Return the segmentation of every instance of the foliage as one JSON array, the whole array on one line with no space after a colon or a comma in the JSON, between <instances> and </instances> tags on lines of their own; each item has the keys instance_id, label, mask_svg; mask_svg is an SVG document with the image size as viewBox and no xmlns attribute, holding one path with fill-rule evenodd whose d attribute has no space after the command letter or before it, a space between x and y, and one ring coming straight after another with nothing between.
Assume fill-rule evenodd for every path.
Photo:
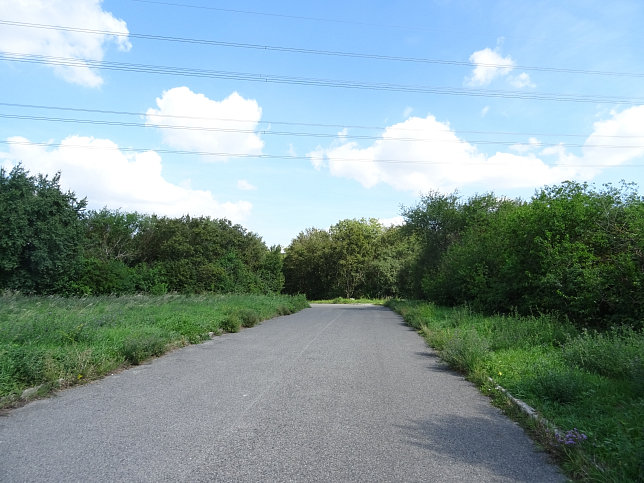
<instances>
[{"instance_id":1,"label":"foliage","mask_svg":"<svg viewBox=\"0 0 644 483\"><path fill-rule=\"evenodd\" d=\"M240 330L241 326L250 327L265 319L297 311L309 306L303 297L279 295L197 295L70 297L28 297L6 292L0 296L0 407L16 402L24 389L44 385L50 389L98 378L126 364L138 364L150 357L157 356L174 347L202 341L212 333Z\"/></svg>"},{"instance_id":2,"label":"foliage","mask_svg":"<svg viewBox=\"0 0 644 483\"><path fill-rule=\"evenodd\" d=\"M20 290L26 293L53 293L62 291L67 283L75 278L81 262L82 229L80 219L86 204L86 200L77 200L72 192L63 193L59 186L60 172L50 179L44 175L31 176L20 165L7 172L0 168L0 289Z\"/></svg>"},{"instance_id":3,"label":"foliage","mask_svg":"<svg viewBox=\"0 0 644 483\"><path fill-rule=\"evenodd\" d=\"M285 282L282 271L283 257L279 246L267 248L259 236L227 220L185 216L175 219L106 209L85 211L86 200L77 201L72 192L63 193L59 187L60 173L50 179L41 175L32 177L19 165L9 173L0 171L0 288L36 294L90 295L147 293L163 294L169 291L183 293L280 293Z\"/></svg>"},{"instance_id":4,"label":"foliage","mask_svg":"<svg viewBox=\"0 0 644 483\"><path fill-rule=\"evenodd\" d=\"M90 210L86 213L83 220L85 228L84 247L84 257L106 261L117 260L125 263L130 262L136 258L138 250L135 237L149 221L148 217L135 213L125 213L118 210L113 211L105 208L99 211Z\"/></svg>"},{"instance_id":5,"label":"foliage","mask_svg":"<svg viewBox=\"0 0 644 483\"><path fill-rule=\"evenodd\" d=\"M138 249L134 258L135 262L142 263L159 271L168 290L183 293L215 292L220 293L277 293L281 290L283 282L281 248L278 246L267 249L260 237L226 220L211 219L206 217L193 218L186 216L176 219L152 217L147 219L135 236Z\"/></svg>"},{"instance_id":6,"label":"foliage","mask_svg":"<svg viewBox=\"0 0 644 483\"><path fill-rule=\"evenodd\" d=\"M455 306L465 303L488 313L550 313L565 317L579 325L606 328L613 324L629 323L641 327L644 317L644 199L636 194L632 186L624 185L619 188L608 185L599 191L586 184L567 182L557 186L547 187L536 193L530 202L514 201L496 198L493 194L472 197L463 203L456 194L448 196L433 193L422 198L418 206L403 211L407 221L405 229L416 236L422 247L414 271L416 284L410 294L443 304Z\"/></svg>"},{"instance_id":7,"label":"foliage","mask_svg":"<svg viewBox=\"0 0 644 483\"><path fill-rule=\"evenodd\" d=\"M299 234L287 248L284 261L285 289L286 293L305 293L310 299L332 299L338 297L351 298L366 297L381 298L400 294L408 278L406 270L415 254L413 239L403 235L399 227L384 228L376 219L362 220L343 220L332 226L328 231L311 228Z\"/></svg>"},{"instance_id":8,"label":"foliage","mask_svg":"<svg viewBox=\"0 0 644 483\"><path fill-rule=\"evenodd\" d=\"M288 293L303 293L310 299L317 299L328 298L333 279L331 240L330 234L326 231L313 228L309 228L297 236L285 250L284 269L285 282L284 291Z\"/></svg>"},{"instance_id":9,"label":"foliage","mask_svg":"<svg viewBox=\"0 0 644 483\"><path fill-rule=\"evenodd\" d=\"M409 324L421 330L427 341L451 366L464 372L490 395L494 395L494 386L499 384L534 408L544 417L563 431L557 434L542 431L535 433L543 444L555 454L571 477L586 480L611 481L638 481L641 477L644 458L644 435L641 424L644 419L644 402L642 356L644 349L644 329L616 328L604 333L578 329L566 322L559 323L551 316L488 316L467 307L445 308L427 302L391 300L386 304L402 315Z\"/></svg>"}]
</instances>

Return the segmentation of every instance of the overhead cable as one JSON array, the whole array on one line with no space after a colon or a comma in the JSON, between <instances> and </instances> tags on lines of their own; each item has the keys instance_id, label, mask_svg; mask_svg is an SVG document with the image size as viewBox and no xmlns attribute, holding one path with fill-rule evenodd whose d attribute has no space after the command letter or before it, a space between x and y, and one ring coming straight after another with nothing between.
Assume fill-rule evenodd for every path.
<instances>
[{"instance_id":1,"label":"overhead cable","mask_svg":"<svg viewBox=\"0 0 644 483\"><path fill-rule=\"evenodd\" d=\"M464 143L472 145L530 145L516 140L511 141L503 140L477 140L445 139L410 137L355 135L332 133L325 133L282 131L277 131L269 129L244 129L208 126L194 126L167 124L159 124L151 122L143 123L107 120L67 118L0 113L0 118L15 119L50 122L102 125L125 127L147 128L152 127L165 130L184 130L221 133L307 137L332 138L389 142L451 143L459 144ZM644 145L623 144L547 143L541 141L533 145L537 148L552 146L571 147L624 149L629 148L644 148ZM629 138L644 140L644 136L629 136Z\"/></svg>"},{"instance_id":2,"label":"overhead cable","mask_svg":"<svg viewBox=\"0 0 644 483\"><path fill-rule=\"evenodd\" d=\"M236 123L252 123L272 125L281 125L343 129L355 129L384 131L392 127L344 124L310 123L287 121L242 119L179 115L166 114L155 112L152 115L156 118L227 122ZM123 115L141 117L147 117L148 113L124 111L82 108L78 108L67 106L59 106L13 103L0 101L0 106L24 108L43 110L52 110L110 115ZM533 137L539 136L546 137L579 137L586 138L589 134L561 133L496 131L474 130L459 130L458 134L470 134L516 136ZM597 138L641 139L643 136L633 135L595 135ZM396 126L394 130L405 132L426 132L426 129L418 129ZM443 128L443 132L457 132L449 128ZM6 116L14 116L7 113ZM337 132L333 136L338 136Z\"/></svg>"},{"instance_id":3,"label":"overhead cable","mask_svg":"<svg viewBox=\"0 0 644 483\"><path fill-rule=\"evenodd\" d=\"M224 47L293 53L310 55L333 56L388 61L473 67L508 68L508 64L488 63L476 63L469 61L396 56L368 53L314 49L309 49L293 47L222 41L207 39L168 36L127 32L120 32L74 27L12 21L0 19L0 24L31 28L44 29L121 37L127 37L159 41L186 43ZM644 73L609 71L538 66L512 65L514 69L573 74L596 75L622 77L644 77Z\"/></svg>"},{"instance_id":4,"label":"overhead cable","mask_svg":"<svg viewBox=\"0 0 644 483\"><path fill-rule=\"evenodd\" d=\"M597 95L578 95L558 93L534 93L515 91L480 89L471 89L387 83L373 83L358 81L287 76L255 73L210 70L184 67L125 63L85 59L28 54L13 52L0 53L0 60L52 65L68 67L91 68L152 74L171 75L190 77L212 78L255 82L364 90L392 91L444 95L533 100L609 104L632 105L644 103L644 98L633 98Z\"/></svg>"}]
</instances>

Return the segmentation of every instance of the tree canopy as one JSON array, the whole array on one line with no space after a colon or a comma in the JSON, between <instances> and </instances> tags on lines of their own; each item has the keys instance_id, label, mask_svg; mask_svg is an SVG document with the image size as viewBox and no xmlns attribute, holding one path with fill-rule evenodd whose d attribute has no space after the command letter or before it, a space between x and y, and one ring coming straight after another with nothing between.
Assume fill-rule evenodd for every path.
<instances>
[{"instance_id":1,"label":"tree canopy","mask_svg":"<svg viewBox=\"0 0 644 483\"><path fill-rule=\"evenodd\" d=\"M42 175L31 176L19 165L9 173L2 170L0 177L0 289L11 289L27 293L112 294L141 292L162 293L169 291L185 293L211 292L264 293L280 293L283 283L281 247L267 247L259 236L227 220L185 216L180 218L159 217L106 209L86 211L86 200L77 200L72 192L63 193L59 187L60 173L50 179Z\"/></svg>"},{"instance_id":2,"label":"tree canopy","mask_svg":"<svg viewBox=\"0 0 644 483\"><path fill-rule=\"evenodd\" d=\"M399 227L384 227L375 219L347 219L339 222L326 230L311 228L301 232L286 249L284 264L285 288L286 293L303 293L313 299L344 297L348 298L394 296L401 294L401 275L413 254L409 239L401 236Z\"/></svg>"},{"instance_id":3,"label":"tree canopy","mask_svg":"<svg viewBox=\"0 0 644 483\"><path fill-rule=\"evenodd\" d=\"M27 293L53 293L62 290L68 282L76 277L81 264L82 246L82 220L86 200L77 200L73 192L62 192L59 185L60 173L51 178L42 175L32 176L19 165L9 172L0 168L0 288L17 290Z\"/></svg>"}]
</instances>

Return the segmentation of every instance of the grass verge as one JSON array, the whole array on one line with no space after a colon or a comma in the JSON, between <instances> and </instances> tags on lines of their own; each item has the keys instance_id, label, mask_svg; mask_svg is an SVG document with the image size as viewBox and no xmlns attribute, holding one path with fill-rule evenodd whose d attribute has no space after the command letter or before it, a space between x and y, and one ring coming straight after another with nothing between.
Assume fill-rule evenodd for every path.
<instances>
[{"instance_id":1,"label":"grass verge","mask_svg":"<svg viewBox=\"0 0 644 483\"><path fill-rule=\"evenodd\" d=\"M243 327L252 327L262 320L296 312L309 305L303 296L262 295L180 295L64 298L60 297L28 297L15 294L0 295L0 408L11 407L34 397L42 396L56 389L99 378L111 372L162 354L174 348L202 341L222 332L237 332Z\"/></svg>"},{"instance_id":2,"label":"grass verge","mask_svg":"<svg viewBox=\"0 0 644 483\"><path fill-rule=\"evenodd\" d=\"M419 330L428 343L454 368L463 372L509 414L522 423L540 443L556 456L563 470L573 479L585 481L644 481L644 332L627 327L617 327L605 333L581 331L552 317L484 316L463 308L444 308L423 302L391 300L386 305L402 315L409 325ZM502 386L537 410L539 414L560 430L559 434L518 413L503 395L495 389L496 384Z\"/></svg>"}]
</instances>

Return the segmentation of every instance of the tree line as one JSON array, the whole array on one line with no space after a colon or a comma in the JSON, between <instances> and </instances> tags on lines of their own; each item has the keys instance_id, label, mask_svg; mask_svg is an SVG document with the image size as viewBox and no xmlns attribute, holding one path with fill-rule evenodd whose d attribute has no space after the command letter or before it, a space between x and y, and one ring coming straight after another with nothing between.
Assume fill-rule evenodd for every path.
<instances>
[{"instance_id":1,"label":"tree line","mask_svg":"<svg viewBox=\"0 0 644 483\"><path fill-rule=\"evenodd\" d=\"M59 177L32 176L19 165L10 172L0 171L0 288L38 294L98 294L187 292L305 294L309 299L392 297L422 299L452 306L465 304L486 313L557 314L583 326L605 327L626 322L641 328L644 318L644 200L632 184L606 185L599 189L585 183L567 182L539 189L530 200L508 199L489 193L464 199L460 195L431 192L421 197L417 205L403 208L404 225L385 227L375 219L342 220L328 229L310 228L300 233L282 253L281 246L267 247L259 236L226 220L203 217L170 218L111 210L86 210L87 202L60 190Z\"/></svg>"},{"instance_id":2,"label":"tree line","mask_svg":"<svg viewBox=\"0 0 644 483\"><path fill-rule=\"evenodd\" d=\"M312 298L393 296L429 300L442 305L455 306L465 304L485 313L556 314L581 326L602 327L627 323L641 328L644 321L644 200L632 185L606 186L597 189L585 183L567 182L538 190L529 201L505 199L490 193L463 199L456 193L446 194L431 192L423 196L416 206L403 208L404 226L384 228L373 220L345 220L327 230L309 229L303 232L287 247L284 268L286 279L285 290L290 293L303 292Z\"/></svg>"},{"instance_id":3,"label":"tree line","mask_svg":"<svg viewBox=\"0 0 644 483\"><path fill-rule=\"evenodd\" d=\"M399 227L384 227L376 219L342 220L327 230L311 228L300 233L285 250L284 268L285 280L285 291L292 294L305 293L308 298L315 299L374 297L400 297L409 294L410 282L405 275L409 273L416 251L416 243Z\"/></svg>"},{"instance_id":4,"label":"tree line","mask_svg":"<svg viewBox=\"0 0 644 483\"><path fill-rule=\"evenodd\" d=\"M193 217L170 218L111 210L87 210L87 200L78 200L73 193L60 191L60 173L51 178L41 175L32 176L20 166L9 171L0 170L0 290L14 290L29 294L119 294L143 292L157 294L168 292L189 293L211 292L224 293L280 293L283 285L281 247L267 247L259 236L227 220Z\"/></svg>"}]
</instances>

